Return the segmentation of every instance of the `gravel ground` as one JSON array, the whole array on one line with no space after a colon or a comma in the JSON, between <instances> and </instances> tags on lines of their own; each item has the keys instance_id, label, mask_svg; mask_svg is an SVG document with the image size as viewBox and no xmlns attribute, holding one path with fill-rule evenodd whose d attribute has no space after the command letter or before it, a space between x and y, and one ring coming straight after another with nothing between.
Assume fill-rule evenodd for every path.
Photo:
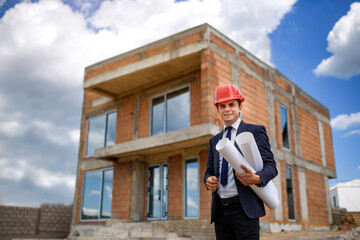
<instances>
[{"instance_id":1,"label":"gravel ground","mask_svg":"<svg viewBox=\"0 0 360 240\"><path fill-rule=\"evenodd\" d=\"M355 228L357 229L353 229L349 231L337 231L333 230L325 231L295 231L289 232L271 233L263 234L260 236L260 240L285 240L289 239L294 240L334 240L332 239L341 240L360 240L360 227Z\"/></svg>"}]
</instances>

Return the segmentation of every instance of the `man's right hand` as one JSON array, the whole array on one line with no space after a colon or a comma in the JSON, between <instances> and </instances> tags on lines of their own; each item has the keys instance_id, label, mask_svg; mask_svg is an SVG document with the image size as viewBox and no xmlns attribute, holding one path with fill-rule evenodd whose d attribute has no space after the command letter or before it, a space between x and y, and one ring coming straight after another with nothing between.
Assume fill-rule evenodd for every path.
<instances>
[{"instance_id":1,"label":"man's right hand","mask_svg":"<svg viewBox=\"0 0 360 240\"><path fill-rule=\"evenodd\" d=\"M218 178L215 177L215 176L212 176L208 177L206 181L206 185L209 190L213 192L214 191L218 188L219 184Z\"/></svg>"}]
</instances>

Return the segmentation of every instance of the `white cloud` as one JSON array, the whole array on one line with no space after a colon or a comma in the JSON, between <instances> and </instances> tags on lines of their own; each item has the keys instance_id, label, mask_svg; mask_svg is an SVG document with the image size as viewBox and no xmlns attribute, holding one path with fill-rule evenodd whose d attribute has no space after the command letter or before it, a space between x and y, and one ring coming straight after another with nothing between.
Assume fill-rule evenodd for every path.
<instances>
[{"instance_id":1,"label":"white cloud","mask_svg":"<svg viewBox=\"0 0 360 240\"><path fill-rule=\"evenodd\" d=\"M123 1L104 1L100 9L89 20L95 27L103 29L109 29L121 37L119 44L126 46L128 50L141 45L206 22L218 29L224 33L261 59L269 63L270 61L270 41L267 35L276 29L284 15L290 11L296 0L271 1L267 0L255 0L251 1L243 0L193 0L177 2L168 0L156 0L138 1L127 0Z\"/></svg>"},{"instance_id":2,"label":"white cloud","mask_svg":"<svg viewBox=\"0 0 360 240\"><path fill-rule=\"evenodd\" d=\"M35 185L44 188L54 188L57 186L66 186L70 189L73 190L75 186L75 176L54 171L50 171L43 168L40 168L32 164L29 164L27 160L23 159L13 159L13 162L3 158L4 159L0 159L0 179L4 180L17 181L25 180L30 182Z\"/></svg>"},{"instance_id":3,"label":"white cloud","mask_svg":"<svg viewBox=\"0 0 360 240\"><path fill-rule=\"evenodd\" d=\"M360 50L359 46L360 38L360 2L351 3L351 8L347 15L340 18L328 35L327 39L328 41L328 46L327 50L333 54L332 56L324 60L318 65L314 71L318 75L329 75L344 78L348 78L355 75L360 74Z\"/></svg>"},{"instance_id":4,"label":"white cloud","mask_svg":"<svg viewBox=\"0 0 360 240\"><path fill-rule=\"evenodd\" d=\"M356 129L358 130L353 130L346 134L345 137L353 135L360 135L360 129Z\"/></svg>"},{"instance_id":5,"label":"white cloud","mask_svg":"<svg viewBox=\"0 0 360 240\"><path fill-rule=\"evenodd\" d=\"M331 124L332 128L339 130L343 130L348 128L354 125L360 124L360 112L356 113L352 113L349 115L345 114L339 115L332 119L331 120Z\"/></svg>"},{"instance_id":6,"label":"white cloud","mask_svg":"<svg viewBox=\"0 0 360 240\"><path fill-rule=\"evenodd\" d=\"M188 206L193 208L198 209L198 204L196 203L195 202L191 197L188 197L187 200L187 204Z\"/></svg>"},{"instance_id":7,"label":"white cloud","mask_svg":"<svg viewBox=\"0 0 360 240\"><path fill-rule=\"evenodd\" d=\"M26 130L27 130L27 126L16 120L12 120L14 121L5 121L1 123L0 128L0 133L2 133L8 136L13 137L19 136L23 135Z\"/></svg>"},{"instance_id":8,"label":"white cloud","mask_svg":"<svg viewBox=\"0 0 360 240\"><path fill-rule=\"evenodd\" d=\"M0 178L3 184L3 192L7 201L19 203L35 195L33 191L46 189L37 195L39 201L46 195L51 195L54 201L60 201L58 195L69 195L70 187L74 185L74 176L68 172L76 172L76 159L80 134L79 127L81 109L83 72L86 66L167 36L207 22L266 62L270 63L270 41L267 35L275 30L286 13L290 11L296 0L193 0L177 2L170 0L139 0L103 1L101 7L99 0L41 0L37 2L23 1L6 11L0 21L0 34L0 48L0 141L4 143L0 147L0 166ZM20 199L7 193L17 191L18 187L24 194ZM55 186L62 189L57 192L47 190ZM21 185L25 180L26 188ZM0 0L0 4L4 4L4 0ZM194 186L191 182L190 189Z\"/></svg>"},{"instance_id":9,"label":"white cloud","mask_svg":"<svg viewBox=\"0 0 360 240\"><path fill-rule=\"evenodd\" d=\"M45 139L47 139L57 145L76 144L78 143L80 135L80 131L76 129L70 129L67 127L57 126L52 123L47 121L35 120L33 124L32 124L35 129L42 134Z\"/></svg>"},{"instance_id":10,"label":"white cloud","mask_svg":"<svg viewBox=\"0 0 360 240\"><path fill-rule=\"evenodd\" d=\"M6 0L0 0L0 7L1 7L5 4Z\"/></svg>"}]
</instances>

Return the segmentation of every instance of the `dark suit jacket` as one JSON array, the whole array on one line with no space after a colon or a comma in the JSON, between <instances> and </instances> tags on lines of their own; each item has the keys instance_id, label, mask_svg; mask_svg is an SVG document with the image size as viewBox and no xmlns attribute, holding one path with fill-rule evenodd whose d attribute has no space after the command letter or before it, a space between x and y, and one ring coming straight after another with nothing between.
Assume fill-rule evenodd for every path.
<instances>
[{"instance_id":1,"label":"dark suit jacket","mask_svg":"<svg viewBox=\"0 0 360 240\"><path fill-rule=\"evenodd\" d=\"M260 125L248 124L241 120L236 135L242 132L250 132L253 134L263 161L263 169L255 173L261 177L261 183L257 186L263 187L267 185L267 183L277 175L276 163L274 160L273 154L270 147L265 127ZM249 186L244 186L234 175L235 182L239 195L238 195L243 208L246 214L250 218L258 218L266 215L263 202L252 190ZM221 132L210 139L209 144L207 167L204 177L204 182L206 187L206 179L211 176L215 176L219 179L219 152L214 148L218 142L222 138L223 132ZM211 215L211 223L215 221L215 215L216 197L217 191L212 192ZM241 152L237 144L235 142L235 147ZM235 173L234 169L233 173Z\"/></svg>"}]
</instances>

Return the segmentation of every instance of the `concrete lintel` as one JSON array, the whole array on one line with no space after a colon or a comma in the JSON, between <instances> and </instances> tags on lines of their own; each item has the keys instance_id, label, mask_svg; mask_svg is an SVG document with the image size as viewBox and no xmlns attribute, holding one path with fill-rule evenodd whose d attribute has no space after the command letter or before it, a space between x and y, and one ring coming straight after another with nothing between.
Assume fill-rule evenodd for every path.
<instances>
[{"instance_id":1,"label":"concrete lintel","mask_svg":"<svg viewBox=\"0 0 360 240\"><path fill-rule=\"evenodd\" d=\"M109 102L113 100L112 99L107 97L101 97L97 98L89 102L84 104L85 105L85 109L88 109L96 107Z\"/></svg>"},{"instance_id":2,"label":"concrete lintel","mask_svg":"<svg viewBox=\"0 0 360 240\"><path fill-rule=\"evenodd\" d=\"M333 170L329 169L326 167L309 161L297 156L294 156L291 152L287 152L281 151L278 149L272 149L275 158L283 161L287 164L291 165L295 165L302 168L307 169L314 172L320 173L331 178L337 177L336 176L336 172Z\"/></svg>"},{"instance_id":3,"label":"concrete lintel","mask_svg":"<svg viewBox=\"0 0 360 240\"><path fill-rule=\"evenodd\" d=\"M124 66L97 76L95 76L84 81L83 86L84 89L88 88L97 84L108 81L115 78L122 76L144 69L166 62L177 58L186 56L194 53L199 52L204 49L208 48L209 43L207 41L203 41L194 44L188 45L178 49L170 51L139 61L135 63Z\"/></svg>"},{"instance_id":4,"label":"concrete lintel","mask_svg":"<svg viewBox=\"0 0 360 240\"><path fill-rule=\"evenodd\" d=\"M296 105L301 107L306 110L312 114L316 116L317 119L322 121L330 125L330 119L327 117L321 114L317 111L301 100L297 98L295 98L295 103Z\"/></svg>"},{"instance_id":5,"label":"concrete lintel","mask_svg":"<svg viewBox=\"0 0 360 240\"><path fill-rule=\"evenodd\" d=\"M209 138L215 135L221 131L221 128L217 125L209 123L202 124L183 129L162 134L159 135L136 139L131 141L125 142L102 148L96 150L94 155L96 158L105 159L109 157L116 156L123 156L137 154L146 154L150 151L153 152L166 151L173 150L185 147L193 146L195 144L201 144L208 143Z\"/></svg>"},{"instance_id":6,"label":"concrete lintel","mask_svg":"<svg viewBox=\"0 0 360 240\"><path fill-rule=\"evenodd\" d=\"M114 163L110 161L106 161L98 159L87 159L89 160L85 160L81 161L81 169L82 171L86 171L96 169L102 168L113 167Z\"/></svg>"}]
</instances>

